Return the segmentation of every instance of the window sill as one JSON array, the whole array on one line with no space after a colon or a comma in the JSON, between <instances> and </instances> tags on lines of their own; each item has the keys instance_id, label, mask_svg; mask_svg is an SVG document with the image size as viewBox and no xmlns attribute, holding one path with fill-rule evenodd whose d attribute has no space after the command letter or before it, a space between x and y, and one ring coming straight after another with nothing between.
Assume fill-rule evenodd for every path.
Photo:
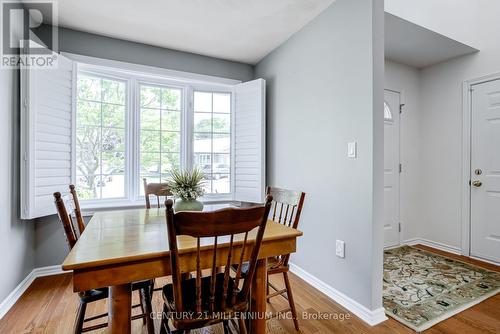
<instances>
[{"instance_id":1,"label":"window sill","mask_svg":"<svg viewBox=\"0 0 500 334\"><path fill-rule=\"evenodd\" d=\"M91 217L95 212L106 211L111 211L127 209L145 208L145 200L133 201L128 201L124 200L122 201L96 202L82 202L81 205L82 215L86 217ZM225 204L233 201L231 194L226 196L209 196L203 197L199 199L202 203L206 205L219 204Z\"/></svg>"}]
</instances>

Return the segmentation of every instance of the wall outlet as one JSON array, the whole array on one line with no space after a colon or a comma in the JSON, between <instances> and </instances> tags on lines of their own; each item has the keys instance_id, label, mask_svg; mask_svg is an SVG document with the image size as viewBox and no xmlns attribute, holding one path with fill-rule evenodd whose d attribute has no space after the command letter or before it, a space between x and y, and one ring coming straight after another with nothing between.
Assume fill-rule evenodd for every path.
<instances>
[{"instance_id":1,"label":"wall outlet","mask_svg":"<svg viewBox=\"0 0 500 334\"><path fill-rule=\"evenodd\" d=\"M336 240L336 256L340 257L341 258L345 258L345 242L341 240Z\"/></svg>"}]
</instances>

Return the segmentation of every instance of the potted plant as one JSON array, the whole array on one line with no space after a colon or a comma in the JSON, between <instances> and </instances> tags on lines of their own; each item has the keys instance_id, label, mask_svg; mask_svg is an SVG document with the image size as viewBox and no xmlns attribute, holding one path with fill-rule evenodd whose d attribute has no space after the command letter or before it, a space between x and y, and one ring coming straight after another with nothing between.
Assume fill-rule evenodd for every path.
<instances>
[{"instance_id":1,"label":"potted plant","mask_svg":"<svg viewBox=\"0 0 500 334\"><path fill-rule=\"evenodd\" d=\"M203 183L204 185L204 173L196 168L191 171L187 170L180 170L176 169L172 170L170 180L167 182L168 188L177 199L174 205L174 209L176 212L183 211L203 211L203 203L202 203L196 199L204 194Z\"/></svg>"}]
</instances>

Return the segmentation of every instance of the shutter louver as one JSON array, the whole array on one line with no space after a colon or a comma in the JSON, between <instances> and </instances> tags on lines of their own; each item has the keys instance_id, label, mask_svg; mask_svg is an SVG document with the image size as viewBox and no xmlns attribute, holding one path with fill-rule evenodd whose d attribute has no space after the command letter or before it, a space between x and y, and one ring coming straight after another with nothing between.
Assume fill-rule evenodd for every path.
<instances>
[{"instance_id":1,"label":"shutter louver","mask_svg":"<svg viewBox=\"0 0 500 334\"><path fill-rule=\"evenodd\" d=\"M22 70L21 85L22 110L21 117L21 219L30 219L50 215L56 213L53 203L53 193L57 191L66 191L72 182L73 138L73 81L74 67L72 61L58 54L58 67L53 69L41 69L31 68Z\"/></svg>"},{"instance_id":2,"label":"shutter louver","mask_svg":"<svg viewBox=\"0 0 500 334\"><path fill-rule=\"evenodd\" d=\"M235 94L234 149L234 200L245 202L260 203L264 202L265 192L265 149L266 145L265 136L266 127L265 122L265 80L261 79L250 81L235 86Z\"/></svg>"}]
</instances>

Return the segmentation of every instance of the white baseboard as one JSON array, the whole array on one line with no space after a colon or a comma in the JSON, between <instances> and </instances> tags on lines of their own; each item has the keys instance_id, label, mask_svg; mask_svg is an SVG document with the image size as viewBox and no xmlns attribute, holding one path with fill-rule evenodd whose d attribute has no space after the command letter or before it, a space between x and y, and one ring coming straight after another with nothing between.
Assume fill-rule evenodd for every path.
<instances>
[{"instance_id":1,"label":"white baseboard","mask_svg":"<svg viewBox=\"0 0 500 334\"><path fill-rule=\"evenodd\" d=\"M374 326L388 319L387 318L383 307L372 311L352 299L301 268L290 262L290 270L295 274L312 286L354 314L369 325Z\"/></svg>"},{"instance_id":2,"label":"white baseboard","mask_svg":"<svg viewBox=\"0 0 500 334\"><path fill-rule=\"evenodd\" d=\"M36 268L31 271L14 289L0 304L0 318L1 320L4 316L17 301L33 282L36 278L46 276L59 274L63 273L60 265L55 265L57 266L52 266Z\"/></svg>"},{"instance_id":3,"label":"white baseboard","mask_svg":"<svg viewBox=\"0 0 500 334\"><path fill-rule=\"evenodd\" d=\"M413 238L401 242L404 244L412 246L418 244L419 244L437 249L458 255L462 255L462 251L460 247L451 246L441 243L421 238Z\"/></svg>"}]
</instances>

